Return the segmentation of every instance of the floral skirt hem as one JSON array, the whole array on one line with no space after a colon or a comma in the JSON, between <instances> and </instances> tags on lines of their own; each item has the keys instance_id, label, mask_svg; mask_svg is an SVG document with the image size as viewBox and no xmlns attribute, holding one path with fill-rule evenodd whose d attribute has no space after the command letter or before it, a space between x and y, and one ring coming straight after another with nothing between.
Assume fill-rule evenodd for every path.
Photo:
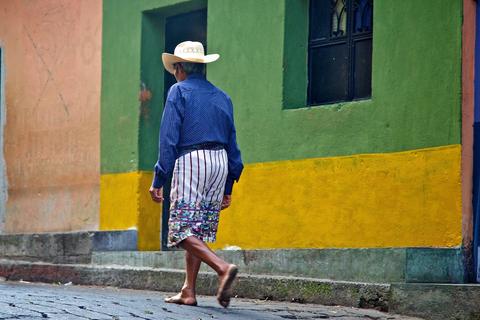
<instances>
[{"instance_id":1,"label":"floral skirt hem","mask_svg":"<svg viewBox=\"0 0 480 320\"><path fill-rule=\"evenodd\" d=\"M168 240L167 247L172 248L176 247L178 248L180 243L187 238L193 236L199 239L204 242L212 243L216 241L216 237L215 235L206 237L200 237L189 230L188 231L182 232L182 234L174 239L173 239L169 237Z\"/></svg>"},{"instance_id":2,"label":"floral skirt hem","mask_svg":"<svg viewBox=\"0 0 480 320\"><path fill-rule=\"evenodd\" d=\"M209 203L203 202L202 204L198 205L191 203L186 203L183 201L173 203L170 209L168 240L167 247L177 247L182 241L191 236L194 236L204 242L215 242L219 219L219 211L220 203Z\"/></svg>"}]
</instances>

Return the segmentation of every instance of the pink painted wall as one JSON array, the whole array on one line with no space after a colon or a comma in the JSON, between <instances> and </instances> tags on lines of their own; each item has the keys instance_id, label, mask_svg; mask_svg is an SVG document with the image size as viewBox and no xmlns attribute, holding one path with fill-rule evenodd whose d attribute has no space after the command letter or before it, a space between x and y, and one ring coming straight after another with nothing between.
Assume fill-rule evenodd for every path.
<instances>
[{"instance_id":1,"label":"pink painted wall","mask_svg":"<svg viewBox=\"0 0 480 320\"><path fill-rule=\"evenodd\" d=\"M101 54L102 0L34 0L30 1L10 0L0 2L0 44L4 52L6 121L4 129L4 151L8 188L4 229L4 233L22 233L60 231L93 230L98 229L100 160L99 153L100 117Z\"/></svg>"}]
</instances>

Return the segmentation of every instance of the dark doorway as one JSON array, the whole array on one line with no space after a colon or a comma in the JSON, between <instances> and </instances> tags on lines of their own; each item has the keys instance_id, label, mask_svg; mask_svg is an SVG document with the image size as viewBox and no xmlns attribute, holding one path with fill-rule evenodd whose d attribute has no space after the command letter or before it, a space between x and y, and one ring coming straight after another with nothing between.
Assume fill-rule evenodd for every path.
<instances>
[{"instance_id":1,"label":"dark doorway","mask_svg":"<svg viewBox=\"0 0 480 320\"><path fill-rule=\"evenodd\" d=\"M201 42L204 46L206 52L207 13L206 9L199 10L174 16L167 18L165 30L165 52L173 53L176 46L178 43L189 40ZM176 81L173 75L165 71L164 85L165 91L164 97L166 98L169 89Z\"/></svg>"},{"instance_id":2,"label":"dark doorway","mask_svg":"<svg viewBox=\"0 0 480 320\"><path fill-rule=\"evenodd\" d=\"M189 40L201 42L204 46L206 53L207 19L207 9L203 9L169 17L166 19L165 32L165 52L173 53L176 46L178 43ZM168 224L170 202L169 200L171 177L164 187L164 199L162 215L162 250L167 250ZM164 99L166 100L169 88L176 82L175 77L165 70L164 77Z\"/></svg>"}]
</instances>

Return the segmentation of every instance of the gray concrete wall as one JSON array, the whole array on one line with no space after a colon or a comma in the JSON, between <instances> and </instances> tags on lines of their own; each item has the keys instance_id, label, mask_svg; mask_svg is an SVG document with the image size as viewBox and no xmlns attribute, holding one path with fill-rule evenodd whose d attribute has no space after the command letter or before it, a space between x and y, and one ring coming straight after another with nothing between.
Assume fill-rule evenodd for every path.
<instances>
[{"instance_id":1,"label":"gray concrete wall","mask_svg":"<svg viewBox=\"0 0 480 320\"><path fill-rule=\"evenodd\" d=\"M221 250L216 252L224 259L239 266L242 272L255 275L293 276L346 281L389 283L464 283L466 279L464 267L464 253L462 248L380 248L378 249L294 249L260 250ZM118 265L122 266L179 269L184 269L184 251L137 251L137 230L126 230L124 231L104 231L69 233L21 234L11 235L0 235L0 257L11 259L35 261L45 261L59 263L91 263L95 265ZM202 264L202 271L210 271L208 267Z\"/></svg>"},{"instance_id":2,"label":"gray concrete wall","mask_svg":"<svg viewBox=\"0 0 480 320\"><path fill-rule=\"evenodd\" d=\"M391 312L421 317L426 319L439 320L453 319L472 320L476 320L480 319L480 285L473 284L465 285L429 284L392 284L390 289L389 310Z\"/></svg>"},{"instance_id":3,"label":"gray concrete wall","mask_svg":"<svg viewBox=\"0 0 480 320\"><path fill-rule=\"evenodd\" d=\"M395 282L424 282L461 283L465 282L465 278L462 249L458 248L445 249L423 248L392 248L390 249L307 249L275 250L225 250L217 251L220 256L229 261L238 265L242 272L252 274L280 275L306 277L337 280L390 283ZM92 256L92 263L100 265L124 265L142 267L184 269L184 251L160 251L158 252L94 252ZM209 271L208 267L202 265L202 271Z\"/></svg>"}]
</instances>

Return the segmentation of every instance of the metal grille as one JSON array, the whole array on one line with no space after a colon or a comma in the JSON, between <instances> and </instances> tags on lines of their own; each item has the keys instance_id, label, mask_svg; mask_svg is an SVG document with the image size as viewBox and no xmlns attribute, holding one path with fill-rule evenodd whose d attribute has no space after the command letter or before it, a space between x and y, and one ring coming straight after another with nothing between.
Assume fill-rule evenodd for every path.
<instances>
[{"instance_id":1,"label":"metal grille","mask_svg":"<svg viewBox=\"0 0 480 320\"><path fill-rule=\"evenodd\" d=\"M371 68L373 25L373 0L310 0L309 55L309 74L308 101L309 105L323 104L367 98L371 96Z\"/></svg>"}]
</instances>

